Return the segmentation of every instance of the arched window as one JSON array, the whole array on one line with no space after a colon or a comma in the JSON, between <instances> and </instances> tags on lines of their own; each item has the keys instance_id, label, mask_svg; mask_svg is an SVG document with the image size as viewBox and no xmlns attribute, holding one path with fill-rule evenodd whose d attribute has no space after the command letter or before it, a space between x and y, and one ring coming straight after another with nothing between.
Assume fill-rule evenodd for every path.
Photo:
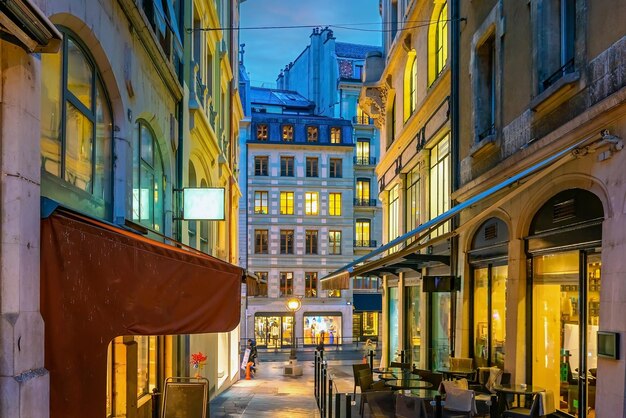
<instances>
[{"instance_id":1,"label":"arched window","mask_svg":"<svg viewBox=\"0 0 626 418\"><path fill-rule=\"evenodd\" d=\"M433 83L442 71L446 64L448 56L448 14L447 1L442 4L437 4L441 1L435 1L436 4L433 15L433 19L437 23L430 26L429 33L429 72L429 85Z\"/></svg>"},{"instance_id":2,"label":"arched window","mask_svg":"<svg viewBox=\"0 0 626 418\"><path fill-rule=\"evenodd\" d=\"M111 107L98 70L87 50L73 35L63 28L59 28L64 34L62 47L58 54L42 54L41 116L41 148L42 194L48 196L99 217L106 218L111 217L112 141L112 116ZM62 187L54 177L59 178L72 188Z\"/></svg>"},{"instance_id":3,"label":"arched window","mask_svg":"<svg viewBox=\"0 0 626 418\"><path fill-rule=\"evenodd\" d=\"M165 190L164 171L161 153L152 131L144 121L137 121L137 133L133 139L133 220L157 232L163 233L164 221L164 207L163 203Z\"/></svg>"},{"instance_id":4,"label":"arched window","mask_svg":"<svg viewBox=\"0 0 626 418\"><path fill-rule=\"evenodd\" d=\"M404 75L404 122L412 115L416 108L416 103L417 99L416 95L417 75L417 62L415 52L414 50L409 52Z\"/></svg>"},{"instance_id":5,"label":"arched window","mask_svg":"<svg viewBox=\"0 0 626 418\"><path fill-rule=\"evenodd\" d=\"M198 221L200 224L200 250L205 253L209 253L209 221ZM208 186L206 180L202 179L200 186L202 188L207 188Z\"/></svg>"},{"instance_id":6,"label":"arched window","mask_svg":"<svg viewBox=\"0 0 626 418\"><path fill-rule=\"evenodd\" d=\"M197 221L193 220L188 221L188 242L191 247L197 248ZM188 186L191 188L197 187L197 179L195 167L192 161L189 161Z\"/></svg>"}]
</instances>

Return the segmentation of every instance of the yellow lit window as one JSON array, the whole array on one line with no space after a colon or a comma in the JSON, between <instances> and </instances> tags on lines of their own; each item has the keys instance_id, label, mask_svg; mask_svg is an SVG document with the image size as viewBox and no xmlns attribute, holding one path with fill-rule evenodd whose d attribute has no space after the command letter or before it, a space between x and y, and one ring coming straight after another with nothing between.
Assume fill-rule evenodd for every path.
<instances>
[{"instance_id":1,"label":"yellow lit window","mask_svg":"<svg viewBox=\"0 0 626 418\"><path fill-rule=\"evenodd\" d=\"M263 141L267 140L268 138L268 126L265 124L261 124L257 125L257 139Z\"/></svg>"},{"instance_id":2,"label":"yellow lit window","mask_svg":"<svg viewBox=\"0 0 626 418\"><path fill-rule=\"evenodd\" d=\"M280 211L281 215L294 215L294 192L281 192L280 197Z\"/></svg>"},{"instance_id":3,"label":"yellow lit window","mask_svg":"<svg viewBox=\"0 0 626 418\"><path fill-rule=\"evenodd\" d=\"M416 107L417 63L414 49L408 53L407 62L404 73L403 100L404 98L404 118L405 122L414 112Z\"/></svg>"},{"instance_id":4,"label":"yellow lit window","mask_svg":"<svg viewBox=\"0 0 626 418\"><path fill-rule=\"evenodd\" d=\"M293 125L283 125L282 130L282 137L283 141L288 142L289 142L293 141L293 137L294 129Z\"/></svg>"},{"instance_id":5,"label":"yellow lit window","mask_svg":"<svg viewBox=\"0 0 626 418\"><path fill-rule=\"evenodd\" d=\"M330 136L330 142L333 144L337 144L341 143L341 128L337 127L331 127Z\"/></svg>"},{"instance_id":6,"label":"yellow lit window","mask_svg":"<svg viewBox=\"0 0 626 418\"><path fill-rule=\"evenodd\" d=\"M341 193L329 193L329 215L332 216L341 216Z\"/></svg>"},{"instance_id":7,"label":"yellow lit window","mask_svg":"<svg viewBox=\"0 0 626 418\"><path fill-rule=\"evenodd\" d=\"M305 192L305 215L318 215L319 205L319 194L316 192Z\"/></svg>"},{"instance_id":8,"label":"yellow lit window","mask_svg":"<svg viewBox=\"0 0 626 418\"><path fill-rule=\"evenodd\" d=\"M359 124L363 124L367 125L370 124L370 118L368 114L359 106L357 108L357 118L356 122Z\"/></svg>"}]
</instances>

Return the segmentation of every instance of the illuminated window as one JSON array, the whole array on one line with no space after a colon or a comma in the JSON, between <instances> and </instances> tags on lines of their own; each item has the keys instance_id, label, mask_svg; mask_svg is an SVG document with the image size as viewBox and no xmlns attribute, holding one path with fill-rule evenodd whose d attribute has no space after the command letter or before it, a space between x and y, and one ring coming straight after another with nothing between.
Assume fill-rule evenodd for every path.
<instances>
[{"instance_id":1,"label":"illuminated window","mask_svg":"<svg viewBox=\"0 0 626 418\"><path fill-rule=\"evenodd\" d=\"M288 177L293 177L294 175L294 158L292 157L282 157L280 158L281 168L281 176Z\"/></svg>"},{"instance_id":2,"label":"illuminated window","mask_svg":"<svg viewBox=\"0 0 626 418\"><path fill-rule=\"evenodd\" d=\"M330 132L330 142L333 144L337 144L341 143L341 128L337 127L331 127Z\"/></svg>"},{"instance_id":3,"label":"illuminated window","mask_svg":"<svg viewBox=\"0 0 626 418\"><path fill-rule=\"evenodd\" d=\"M280 297L291 295L293 295L293 272L280 272Z\"/></svg>"},{"instance_id":4,"label":"illuminated window","mask_svg":"<svg viewBox=\"0 0 626 418\"><path fill-rule=\"evenodd\" d=\"M449 135L447 135L431 150L430 163L430 220L442 214L450 208L450 178L449 174L450 168L449 139ZM431 236L437 236L449 231L449 221L447 221L434 232Z\"/></svg>"},{"instance_id":5,"label":"illuminated window","mask_svg":"<svg viewBox=\"0 0 626 418\"><path fill-rule=\"evenodd\" d=\"M318 177L318 158L308 157L306 159L306 177Z\"/></svg>"},{"instance_id":6,"label":"illuminated window","mask_svg":"<svg viewBox=\"0 0 626 418\"><path fill-rule=\"evenodd\" d=\"M255 230L255 254L268 254L268 230Z\"/></svg>"},{"instance_id":7,"label":"illuminated window","mask_svg":"<svg viewBox=\"0 0 626 418\"><path fill-rule=\"evenodd\" d=\"M357 139L356 150L356 165L367 165L374 164L376 163L370 160L370 141L366 139Z\"/></svg>"},{"instance_id":8,"label":"illuminated window","mask_svg":"<svg viewBox=\"0 0 626 418\"><path fill-rule=\"evenodd\" d=\"M261 124L257 125L257 140L262 141L266 141L268 138L268 128L267 124Z\"/></svg>"},{"instance_id":9,"label":"illuminated window","mask_svg":"<svg viewBox=\"0 0 626 418\"><path fill-rule=\"evenodd\" d=\"M137 343L137 397L140 398L150 394L157 384L157 336L139 336L134 338Z\"/></svg>"},{"instance_id":10,"label":"illuminated window","mask_svg":"<svg viewBox=\"0 0 626 418\"><path fill-rule=\"evenodd\" d=\"M417 63L415 51L413 50L409 52L404 74L404 88L403 92L404 96L404 120L406 121L415 112L417 97L416 99L417 71Z\"/></svg>"},{"instance_id":11,"label":"illuminated window","mask_svg":"<svg viewBox=\"0 0 626 418\"><path fill-rule=\"evenodd\" d=\"M133 220L155 231L159 232L163 230L164 218L163 202L165 189L164 172L160 150L152 132L144 122L140 121L137 125L137 134L133 139Z\"/></svg>"},{"instance_id":12,"label":"illuminated window","mask_svg":"<svg viewBox=\"0 0 626 418\"><path fill-rule=\"evenodd\" d=\"M331 298L340 298L341 296L341 290L338 289L328 290L328 297Z\"/></svg>"},{"instance_id":13,"label":"illuminated window","mask_svg":"<svg viewBox=\"0 0 626 418\"><path fill-rule=\"evenodd\" d=\"M309 298L313 298L317 297L317 287L318 279L317 272L305 272L305 297Z\"/></svg>"},{"instance_id":14,"label":"illuminated window","mask_svg":"<svg viewBox=\"0 0 626 418\"><path fill-rule=\"evenodd\" d=\"M98 70L88 53L72 35L65 32L59 54L42 54L41 123L41 160L43 177L42 182L42 194L46 195L47 176L58 177L68 185L88 194L73 195L75 199L87 199L85 207L96 208L94 215L104 218L108 216L106 202L111 202L112 164L112 143L113 129L110 103Z\"/></svg>"},{"instance_id":15,"label":"illuminated window","mask_svg":"<svg viewBox=\"0 0 626 418\"><path fill-rule=\"evenodd\" d=\"M280 230L280 254L294 254L294 230Z\"/></svg>"},{"instance_id":16,"label":"illuminated window","mask_svg":"<svg viewBox=\"0 0 626 418\"><path fill-rule=\"evenodd\" d=\"M318 230L307 230L305 233L305 254L318 254Z\"/></svg>"},{"instance_id":17,"label":"illuminated window","mask_svg":"<svg viewBox=\"0 0 626 418\"><path fill-rule=\"evenodd\" d=\"M447 2L435 9L433 16L437 23L429 28L429 85L433 83L442 71L446 64L448 56L448 13Z\"/></svg>"},{"instance_id":18,"label":"illuminated window","mask_svg":"<svg viewBox=\"0 0 626 418\"><path fill-rule=\"evenodd\" d=\"M331 158L329 161L329 177L332 178L342 178L342 160L340 159Z\"/></svg>"},{"instance_id":19,"label":"illuminated window","mask_svg":"<svg viewBox=\"0 0 626 418\"><path fill-rule=\"evenodd\" d=\"M317 126L308 126L307 129L307 142L318 142L318 137L319 131Z\"/></svg>"},{"instance_id":20,"label":"illuminated window","mask_svg":"<svg viewBox=\"0 0 626 418\"><path fill-rule=\"evenodd\" d=\"M340 255L341 253L341 235L342 235L341 231L329 231L329 238L328 253L334 255Z\"/></svg>"},{"instance_id":21,"label":"illuminated window","mask_svg":"<svg viewBox=\"0 0 626 418\"><path fill-rule=\"evenodd\" d=\"M318 215L319 209L319 194L316 192L305 192L305 215Z\"/></svg>"},{"instance_id":22,"label":"illuminated window","mask_svg":"<svg viewBox=\"0 0 626 418\"><path fill-rule=\"evenodd\" d=\"M282 130L282 138L284 142L292 142L293 140L294 126L292 125L286 124L288 125L283 125Z\"/></svg>"},{"instance_id":23,"label":"illuminated window","mask_svg":"<svg viewBox=\"0 0 626 418\"><path fill-rule=\"evenodd\" d=\"M341 209L342 205L341 200L341 193L329 193L329 215L332 216L341 216Z\"/></svg>"},{"instance_id":24,"label":"illuminated window","mask_svg":"<svg viewBox=\"0 0 626 418\"><path fill-rule=\"evenodd\" d=\"M407 232L418 227L420 223L420 182L419 165L414 168L406 175L405 208L406 230Z\"/></svg>"},{"instance_id":25,"label":"illuminated window","mask_svg":"<svg viewBox=\"0 0 626 418\"><path fill-rule=\"evenodd\" d=\"M400 235L399 224L399 186L395 185L388 193L388 242L392 241ZM397 250L397 246L392 249Z\"/></svg>"},{"instance_id":26,"label":"illuminated window","mask_svg":"<svg viewBox=\"0 0 626 418\"><path fill-rule=\"evenodd\" d=\"M254 160L255 163L254 168L255 172L255 176L268 176L268 157L266 156L261 156L259 157L255 157Z\"/></svg>"},{"instance_id":27,"label":"illuminated window","mask_svg":"<svg viewBox=\"0 0 626 418\"><path fill-rule=\"evenodd\" d=\"M370 124L370 118L368 114L359 106L358 105L357 110L356 123L361 124L367 125Z\"/></svg>"},{"instance_id":28,"label":"illuminated window","mask_svg":"<svg viewBox=\"0 0 626 418\"><path fill-rule=\"evenodd\" d=\"M370 236L371 222L369 219L357 219L355 226L355 247L371 247L373 246L370 240Z\"/></svg>"},{"instance_id":29,"label":"illuminated window","mask_svg":"<svg viewBox=\"0 0 626 418\"><path fill-rule=\"evenodd\" d=\"M254 212L256 214L268 214L268 191L255 191Z\"/></svg>"},{"instance_id":30,"label":"illuminated window","mask_svg":"<svg viewBox=\"0 0 626 418\"><path fill-rule=\"evenodd\" d=\"M356 184L356 191L355 206L370 206L370 179L366 178L358 178Z\"/></svg>"},{"instance_id":31,"label":"illuminated window","mask_svg":"<svg viewBox=\"0 0 626 418\"><path fill-rule=\"evenodd\" d=\"M280 192L280 215L294 215L294 192Z\"/></svg>"}]
</instances>

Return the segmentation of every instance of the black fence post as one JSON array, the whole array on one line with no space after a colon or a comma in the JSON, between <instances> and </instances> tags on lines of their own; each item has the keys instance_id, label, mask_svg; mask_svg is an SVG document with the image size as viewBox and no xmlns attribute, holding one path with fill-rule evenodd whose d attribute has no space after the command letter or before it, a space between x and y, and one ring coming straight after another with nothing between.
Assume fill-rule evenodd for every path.
<instances>
[{"instance_id":1,"label":"black fence post","mask_svg":"<svg viewBox=\"0 0 626 418\"><path fill-rule=\"evenodd\" d=\"M340 393L336 393L335 396L335 418L340 418L341 412L341 404L340 406L341 395Z\"/></svg>"},{"instance_id":2,"label":"black fence post","mask_svg":"<svg viewBox=\"0 0 626 418\"><path fill-rule=\"evenodd\" d=\"M320 401L322 405L321 410L321 418L325 418L326 406L326 383L327 373L326 366L324 363L322 370L322 383L321 388L322 392Z\"/></svg>"},{"instance_id":3,"label":"black fence post","mask_svg":"<svg viewBox=\"0 0 626 418\"><path fill-rule=\"evenodd\" d=\"M314 353L314 395L316 399L319 408L318 389L318 353L316 350Z\"/></svg>"},{"instance_id":4,"label":"black fence post","mask_svg":"<svg viewBox=\"0 0 626 418\"><path fill-rule=\"evenodd\" d=\"M401 350L400 355L400 362L403 363L405 362L405 350Z\"/></svg>"},{"instance_id":5,"label":"black fence post","mask_svg":"<svg viewBox=\"0 0 626 418\"><path fill-rule=\"evenodd\" d=\"M155 386L152 391L151 395L152 407L152 418L159 418L160 414L159 402L159 398L161 394L159 393L157 388Z\"/></svg>"},{"instance_id":6,"label":"black fence post","mask_svg":"<svg viewBox=\"0 0 626 418\"><path fill-rule=\"evenodd\" d=\"M352 406L352 398L350 394L348 394L350 393L346 394L346 418L351 418Z\"/></svg>"},{"instance_id":7,"label":"black fence post","mask_svg":"<svg viewBox=\"0 0 626 418\"><path fill-rule=\"evenodd\" d=\"M442 399L441 395L436 395L435 398L435 404L436 402L435 409L435 418L442 418L443 413L442 409L442 405L441 403Z\"/></svg>"},{"instance_id":8,"label":"black fence post","mask_svg":"<svg viewBox=\"0 0 626 418\"><path fill-rule=\"evenodd\" d=\"M371 350L369 352L369 357L370 369L373 370L374 352L375 351Z\"/></svg>"},{"instance_id":9,"label":"black fence post","mask_svg":"<svg viewBox=\"0 0 626 418\"><path fill-rule=\"evenodd\" d=\"M491 398L490 413L490 418L498 418L498 400L496 395L491 395L490 400Z\"/></svg>"},{"instance_id":10,"label":"black fence post","mask_svg":"<svg viewBox=\"0 0 626 418\"><path fill-rule=\"evenodd\" d=\"M327 412L328 418L332 418L332 414L333 410L332 407L333 395L333 391L332 387L333 385L333 381L332 376L330 376L328 382L328 395Z\"/></svg>"}]
</instances>

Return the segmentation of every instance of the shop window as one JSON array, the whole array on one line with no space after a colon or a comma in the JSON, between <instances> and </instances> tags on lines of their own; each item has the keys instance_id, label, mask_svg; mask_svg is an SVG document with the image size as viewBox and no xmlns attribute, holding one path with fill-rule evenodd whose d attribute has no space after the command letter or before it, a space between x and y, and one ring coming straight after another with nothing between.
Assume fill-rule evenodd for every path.
<instances>
[{"instance_id":1,"label":"shop window","mask_svg":"<svg viewBox=\"0 0 626 418\"><path fill-rule=\"evenodd\" d=\"M355 312L353 315L353 337L360 341L365 341L369 340L374 341L378 341L378 330L379 312Z\"/></svg>"},{"instance_id":2,"label":"shop window","mask_svg":"<svg viewBox=\"0 0 626 418\"><path fill-rule=\"evenodd\" d=\"M306 177L318 177L318 158L312 157L307 157L306 160Z\"/></svg>"},{"instance_id":3,"label":"shop window","mask_svg":"<svg viewBox=\"0 0 626 418\"><path fill-rule=\"evenodd\" d=\"M137 134L133 139L133 220L157 232L163 232L164 214L163 204L165 183L163 166L160 149L151 130L144 121L139 121L137 125Z\"/></svg>"},{"instance_id":4,"label":"shop window","mask_svg":"<svg viewBox=\"0 0 626 418\"><path fill-rule=\"evenodd\" d=\"M280 254L294 254L294 230L280 230Z\"/></svg>"},{"instance_id":5,"label":"shop window","mask_svg":"<svg viewBox=\"0 0 626 418\"><path fill-rule=\"evenodd\" d=\"M190 246L197 249L197 221L193 220L187 221L188 229L188 241ZM197 187L197 179L195 167L192 161L189 161L189 168L188 179L189 187L193 188Z\"/></svg>"},{"instance_id":6,"label":"shop window","mask_svg":"<svg viewBox=\"0 0 626 418\"><path fill-rule=\"evenodd\" d=\"M284 177L293 177L294 175L294 158L292 157L280 157L280 165L281 173L280 175Z\"/></svg>"},{"instance_id":7,"label":"shop window","mask_svg":"<svg viewBox=\"0 0 626 418\"><path fill-rule=\"evenodd\" d=\"M399 361L399 334L399 316L398 293L398 287L388 287L388 316L389 320L388 335L388 339L389 343L388 348L388 358L392 361Z\"/></svg>"},{"instance_id":8,"label":"shop window","mask_svg":"<svg viewBox=\"0 0 626 418\"><path fill-rule=\"evenodd\" d=\"M318 142L319 130L317 126L308 126L307 129L307 142L309 142L313 143Z\"/></svg>"},{"instance_id":9,"label":"shop window","mask_svg":"<svg viewBox=\"0 0 626 418\"><path fill-rule=\"evenodd\" d=\"M256 156L258 157L254 157L254 170L255 176L268 176L268 157L266 156Z\"/></svg>"},{"instance_id":10,"label":"shop window","mask_svg":"<svg viewBox=\"0 0 626 418\"><path fill-rule=\"evenodd\" d=\"M388 242L392 241L400 235L399 222L399 185L395 185L388 193ZM397 245L390 250L390 252L397 251L398 247Z\"/></svg>"},{"instance_id":11,"label":"shop window","mask_svg":"<svg viewBox=\"0 0 626 418\"><path fill-rule=\"evenodd\" d=\"M329 177L332 178L342 178L342 160L340 159L330 158L329 161Z\"/></svg>"},{"instance_id":12,"label":"shop window","mask_svg":"<svg viewBox=\"0 0 626 418\"><path fill-rule=\"evenodd\" d=\"M268 254L268 230L255 230L255 254Z\"/></svg>"},{"instance_id":13,"label":"shop window","mask_svg":"<svg viewBox=\"0 0 626 418\"><path fill-rule=\"evenodd\" d=\"M419 165L411 170L406 176L405 183L406 187L405 194L406 197L405 202L405 222L406 226L405 230L406 232L416 229L420 224L420 197L421 195ZM411 241L412 242L416 237L413 237Z\"/></svg>"},{"instance_id":14,"label":"shop window","mask_svg":"<svg viewBox=\"0 0 626 418\"><path fill-rule=\"evenodd\" d=\"M282 297L286 296L293 295L293 272L280 272L280 296Z\"/></svg>"},{"instance_id":15,"label":"shop window","mask_svg":"<svg viewBox=\"0 0 626 418\"><path fill-rule=\"evenodd\" d=\"M294 215L294 192L280 192L280 215Z\"/></svg>"},{"instance_id":16,"label":"shop window","mask_svg":"<svg viewBox=\"0 0 626 418\"><path fill-rule=\"evenodd\" d=\"M341 200L341 193L329 193L329 215L332 216L341 216L341 209L342 205Z\"/></svg>"},{"instance_id":17,"label":"shop window","mask_svg":"<svg viewBox=\"0 0 626 418\"><path fill-rule=\"evenodd\" d=\"M256 191L254 197L254 214L268 214L268 191Z\"/></svg>"},{"instance_id":18,"label":"shop window","mask_svg":"<svg viewBox=\"0 0 626 418\"><path fill-rule=\"evenodd\" d=\"M151 394L153 389L157 387L157 336L140 336L134 338L137 343L137 399L142 397Z\"/></svg>"},{"instance_id":19,"label":"shop window","mask_svg":"<svg viewBox=\"0 0 626 418\"><path fill-rule=\"evenodd\" d=\"M107 218L111 215L112 193L112 141L113 129L111 106L99 72L87 50L72 34L61 28L64 35L61 52L54 54L45 54L41 55L42 69L41 108L41 150L42 194L98 217ZM71 187L60 186L54 177L58 178Z\"/></svg>"},{"instance_id":20,"label":"shop window","mask_svg":"<svg viewBox=\"0 0 626 418\"><path fill-rule=\"evenodd\" d=\"M340 231L329 231L329 235L328 254L335 255L340 255L341 253L341 238L342 232Z\"/></svg>"},{"instance_id":21,"label":"shop window","mask_svg":"<svg viewBox=\"0 0 626 418\"><path fill-rule=\"evenodd\" d=\"M258 124L257 127L256 136L257 140L262 141L267 141L268 137L268 125L266 124Z\"/></svg>"},{"instance_id":22,"label":"shop window","mask_svg":"<svg viewBox=\"0 0 626 418\"><path fill-rule=\"evenodd\" d=\"M317 291L318 279L317 272L305 272L305 297L310 298L317 298Z\"/></svg>"},{"instance_id":23,"label":"shop window","mask_svg":"<svg viewBox=\"0 0 626 418\"><path fill-rule=\"evenodd\" d=\"M318 230L307 230L305 233L305 254L309 255L318 254Z\"/></svg>"},{"instance_id":24,"label":"shop window","mask_svg":"<svg viewBox=\"0 0 626 418\"><path fill-rule=\"evenodd\" d=\"M342 316L339 314L330 315L310 314L304 313L303 319L304 344L316 345L323 341L324 345L333 345L342 343Z\"/></svg>"},{"instance_id":25,"label":"shop window","mask_svg":"<svg viewBox=\"0 0 626 418\"><path fill-rule=\"evenodd\" d=\"M305 192L305 215L319 215L319 192Z\"/></svg>"},{"instance_id":26,"label":"shop window","mask_svg":"<svg viewBox=\"0 0 626 418\"><path fill-rule=\"evenodd\" d=\"M282 126L282 138L283 142L293 142L294 130L294 126L289 124Z\"/></svg>"},{"instance_id":27,"label":"shop window","mask_svg":"<svg viewBox=\"0 0 626 418\"><path fill-rule=\"evenodd\" d=\"M417 367L423 369L427 368L426 359L426 353L421 343L426 340L426 333L421 331L425 330L425 316L423 310L423 295L421 283L417 285L405 287L406 293L406 317L405 326L406 330L405 335L405 347L407 347L408 362L419 366Z\"/></svg>"},{"instance_id":28,"label":"shop window","mask_svg":"<svg viewBox=\"0 0 626 418\"><path fill-rule=\"evenodd\" d=\"M330 143L333 144L340 144L341 142L341 128L339 127L331 127L330 130Z\"/></svg>"}]
</instances>

